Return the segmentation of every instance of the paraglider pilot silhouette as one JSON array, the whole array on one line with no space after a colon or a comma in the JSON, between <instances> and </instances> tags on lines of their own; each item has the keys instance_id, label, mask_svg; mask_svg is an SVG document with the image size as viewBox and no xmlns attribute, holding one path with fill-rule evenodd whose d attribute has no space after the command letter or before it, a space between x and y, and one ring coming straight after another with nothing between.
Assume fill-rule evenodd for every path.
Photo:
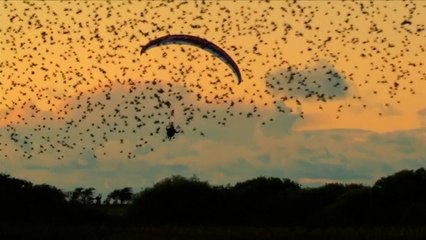
<instances>
[{"instance_id":1,"label":"paraglider pilot silhouette","mask_svg":"<svg viewBox=\"0 0 426 240\"><path fill-rule=\"evenodd\" d=\"M170 122L168 126L166 128L167 137L170 141L177 133L183 132L181 131L179 126L175 127L173 123L174 122Z\"/></svg>"}]
</instances>

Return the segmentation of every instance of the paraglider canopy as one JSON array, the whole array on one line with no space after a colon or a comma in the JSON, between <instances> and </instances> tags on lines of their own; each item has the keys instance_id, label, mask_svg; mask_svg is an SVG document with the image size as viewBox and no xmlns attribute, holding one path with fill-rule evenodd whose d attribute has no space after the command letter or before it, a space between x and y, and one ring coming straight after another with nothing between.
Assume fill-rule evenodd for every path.
<instances>
[{"instance_id":1,"label":"paraglider canopy","mask_svg":"<svg viewBox=\"0 0 426 240\"><path fill-rule=\"evenodd\" d=\"M164 45L178 43L182 43L192 45L201 48L210 52L224 61L232 70L236 76L238 80L238 84L240 84L242 80L241 73L235 61L221 48L215 44L205 39L196 36L181 34L176 34L172 35L168 35L161 37L152 40L142 47L140 53L142 54L154 47Z\"/></svg>"}]
</instances>

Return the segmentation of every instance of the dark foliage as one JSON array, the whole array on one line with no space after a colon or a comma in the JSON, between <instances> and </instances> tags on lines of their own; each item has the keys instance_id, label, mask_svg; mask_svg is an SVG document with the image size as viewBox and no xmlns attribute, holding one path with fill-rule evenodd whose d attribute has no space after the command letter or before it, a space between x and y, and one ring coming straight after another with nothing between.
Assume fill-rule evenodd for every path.
<instances>
[{"instance_id":1,"label":"dark foliage","mask_svg":"<svg viewBox=\"0 0 426 240\"><path fill-rule=\"evenodd\" d=\"M99 211L81 204L86 202L79 203L71 201L66 201L66 194L57 188L46 184L38 185L34 185L26 180L17 179L5 174L0 174L0 210L1 214L0 223L11 223L15 222L24 223L40 223L45 222L57 224L64 223L76 223L101 222L108 219Z\"/></svg>"},{"instance_id":2,"label":"dark foliage","mask_svg":"<svg viewBox=\"0 0 426 240\"><path fill-rule=\"evenodd\" d=\"M35 185L25 180L17 179L5 174L0 174L0 222L7 223L20 222L36 223L98 224L127 224L152 226L157 225L241 226L334 227L361 227L424 226L426 221L426 170L422 168L416 170L404 170L380 179L372 187L355 184L328 184L315 188L301 188L299 184L288 179L261 177L237 183L233 186L214 186L195 177L187 178L180 176L173 176L162 180L136 194L128 187L112 191L101 205L101 195L97 195L94 188L79 188L67 193L47 184Z\"/></svg>"},{"instance_id":3,"label":"dark foliage","mask_svg":"<svg viewBox=\"0 0 426 240\"><path fill-rule=\"evenodd\" d=\"M129 204L132 200L133 196L133 192L131 188L130 187L126 187L122 189L117 189L113 191L109 194L108 195L104 202L106 204Z\"/></svg>"},{"instance_id":4,"label":"dark foliage","mask_svg":"<svg viewBox=\"0 0 426 240\"><path fill-rule=\"evenodd\" d=\"M412 170L403 170L390 176L379 179L373 186L373 198L377 207L374 212L376 222L393 223L401 225L426 224L426 197L426 173L425 169L421 168L414 171Z\"/></svg>"},{"instance_id":5,"label":"dark foliage","mask_svg":"<svg viewBox=\"0 0 426 240\"><path fill-rule=\"evenodd\" d=\"M179 176L174 176L163 180L138 194L128 212L133 221L148 224L177 224L275 226L339 226L343 227L356 226L407 226L415 224L420 225L426 225L426 171L422 168L415 171L405 170L398 172L393 175L379 179L372 187L355 184L329 184L316 188L302 188L296 183L288 179L260 177L235 184L234 186L210 186L207 182L203 182L196 178L186 178Z\"/></svg>"},{"instance_id":6,"label":"dark foliage","mask_svg":"<svg viewBox=\"0 0 426 240\"><path fill-rule=\"evenodd\" d=\"M129 212L130 216L137 221L145 223L163 224L190 223L196 223L205 219L211 215L211 204L212 190L210 186L207 182L202 182L196 177L188 179L181 176L172 176L157 183L152 187L144 190L137 196L132 207Z\"/></svg>"}]
</instances>

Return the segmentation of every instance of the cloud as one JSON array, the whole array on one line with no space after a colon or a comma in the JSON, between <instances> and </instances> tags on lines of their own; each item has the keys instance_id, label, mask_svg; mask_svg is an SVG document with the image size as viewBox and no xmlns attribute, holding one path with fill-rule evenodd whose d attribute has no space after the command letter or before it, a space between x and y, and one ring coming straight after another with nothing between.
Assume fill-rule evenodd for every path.
<instances>
[{"instance_id":1,"label":"cloud","mask_svg":"<svg viewBox=\"0 0 426 240\"><path fill-rule=\"evenodd\" d=\"M130 186L136 188L149 186L160 179L175 174L190 176L194 174L214 184L222 184L233 183L262 175L294 179L299 180L302 184L313 185L325 182L356 182L372 184L376 179L404 168L417 168L426 165L426 151L423 147L426 143L426 129L380 133L362 130L337 129L333 130L299 131L291 130L296 119L293 115L283 114L274 117L274 121L261 124L266 120L261 118L235 118L224 127L212 121L205 124L202 129L207 129L204 137L197 132L187 132L177 135L175 139L164 141L160 140L154 151L135 148L131 134L128 140L124 134L112 137L101 146L88 143L82 154L72 151L66 152L66 160L56 160L54 152L48 151L31 159L22 159L19 155L21 150L15 151L13 143L7 136L3 136L3 149L9 149L11 155L1 159L3 170L15 175L39 182L45 182L69 189L78 186L92 186L105 193L115 188ZM134 156L128 157L130 151Z\"/></svg>"},{"instance_id":2,"label":"cloud","mask_svg":"<svg viewBox=\"0 0 426 240\"><path fill-rule=\"evenodd\" d=\"M418 117L420 121L421 126L426 127L426 108L422 109L417 112Z\"/></svg>"},{"instance_id":3,"label":"cloud","mask_svg":"<svg viewBox=\"0 0 426 240\"><path fill-rule=\"evenodd\" d=\"M335 69L333 65L324 60L320 60L313 67L299 70L294 66L289 66L284 69L279 69L269 74L266 79L267 86L272 92L286 96L309 101L325 101L344 98L347 94L348 83L339 71Z\"/></svg>"},{"instance_id":4,"label":"cloud","mask_svg":"<svg viewBox=\"0 0 426 240\"><path fill-rule=\"evenodd\" d=\"M290 114L278 114L271 110L260 107L256 109L258 114L251 114L255 105L236 101L232 106L228 103L233 99L220 99L214 103L208 95L207 102L193 100L197 95L189 91L192 87L174 86L160 82L146 81L136 88L132 82L102 87L73 96L53 109L40 108L35 104L28 104L22 108L22 113L15 108L11 115L21 115L16 120L12 119L0 129L2 170L21 176L27 174L29 180L43 181L67 188L74 186L93 186L105 190L125 184L132 186L142 186L173 174L181 174L188 175L197 174L206 179L225 181L240 179L257 171L255 167L268 164L253 157L258 154L256 149L258 143L257 130L263 121L267 123L262 126L266 133L275 126L280 128L281 136L290 133L295 117ZM166 139L165 127L169 122L173 122L183 130L170 141ZM246 161L248 167L227 175L225 173L228 165L235 166ZM71 179L68 183L60 176L66 176ZM271 122L268 118L274 118L276 122ZM162 95L158 92L171 93ZM277 133L269 132L272 136Z\"/></svg>"},{"instance_id":5,"label":"cloud","mask_svg":"<svg viewBox=\"0 0 426 240\"><path fill-rule=\"evenodd\" d=\"M294 131L295 123L302 120L291 113L279 113L272 109L259 109L260 117L248 117L243 111L249 111L241 105L232 109L234 113L243 112L230 117L222 105L195 106L194 120L186 125L182 108L175 109L182 114L173 120L182 127L185 132L177 134L173 140L164 140L164 124L160 128L160 132L150 136L158 124L154 124L155 118L147 118L146 125L134 132L137 121L133 118L142 114L168 113L168 108L148 108L159 104L157 100L151 99L137 107L145 106L147 110L142 113L134 112L130 103L141 92L135 91L123 98L122 95L129 94L127 88L118 88L110 93L111 99L108 106L99 105L88 111L91 107L84 101L70 101L68 108L79 109L60 120L50 122L50 118L57 115L39 112L46 120L38 118L25 124L15 124L1 129L1 144L3 157L0 159L3 171L37 181L43 181L69 189L75 186L93 186L104 192L123 186L139 187L148 186L156 181L174 174L189 176L194 174L215 184L233 183L261 175L268 176L284 177L311 183L323 179L347 182L351 180L358 180L364 183L372 183L379 177L406 168L416 168L426 165L426 129L382 133L360 130L338 129L332 130ZM88 94L94 103L101 102L105 94ZM36 135L33 130L38 126L51 128ZM183 94L183 105L191 103L191 95ZM20 147L24 140L29 140L24 137L30 137L31 145ZM21 157L25 150L34 156L30 159ZM138 147L142 138L148 142L147 147ZM9 137L11 132L17 133L17 143ZM157 116L165 123L169 120L165 114ZM125 118L120 118L120 115L114 116L116 107ZM73 146L73 149L60 144L61 140ZM37 154L41 145L45 146L45 152ZM224 117L228 117L225 125L218 124ZM200 117L209 111L209 118ZM152 152L149 146L155 147ZM56 148L49 147L52 143Z\"/></svg>"},{"instance_id":6,"label":"cloud","mask_svg":"<svg viewBox=\"0 0 426 240\"><path fill-rule=\"evenodd\" d=\"M234 146L214 140L204 140L192 143L191 150L198 153L190 156L176 157L167 161L184 164L196 174L205 179L219 181L213 183L226 183L240 181L262 175L269 176L288 177L296 180L301 179L330 179L334 181L348 182L353 181L372 184L378 178L404 168L417 168L426 164L425 151L419 150L419 146L426 143L425 133L426 129L418 129L411 131L405 131L383 134L360 130L330 130L293 132L287 135L270 137L257 133L261 139L253 145L247 146ZM416 151L407 152L406 146L414 144ZM157 156L160 160L162 156Z\"/></svg>"}]
</instances>

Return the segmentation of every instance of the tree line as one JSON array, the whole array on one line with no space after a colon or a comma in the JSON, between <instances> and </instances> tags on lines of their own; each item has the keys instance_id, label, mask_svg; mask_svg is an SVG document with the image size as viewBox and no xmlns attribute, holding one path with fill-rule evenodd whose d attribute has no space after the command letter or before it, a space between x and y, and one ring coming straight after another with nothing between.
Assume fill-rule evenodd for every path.
<instances>
[{"instance_id":1,"label":"tree line","mask_svg":"<svg viewBox=\"0 0 426 240\"><path fill-rule=\"evenodd\" d=\"M403 170L389 176L380 178L372 185L330 183L319 187L302 187L296 182L286 178L266 177L259 177L231 185L219 186L212 185L196 177L170 176L136 193L129 187L114 190L104 198L92 188L77 188L72 191L66 192L53 186L45 184L37 185L25 180L15 178L6 174L0 174L0 221L13 222L48 222L74 224L88 223L144 225L189 225L295 226L409 226L426 224L426 170L422 168L415 170Z\"/></svg>"}]
</instances>

